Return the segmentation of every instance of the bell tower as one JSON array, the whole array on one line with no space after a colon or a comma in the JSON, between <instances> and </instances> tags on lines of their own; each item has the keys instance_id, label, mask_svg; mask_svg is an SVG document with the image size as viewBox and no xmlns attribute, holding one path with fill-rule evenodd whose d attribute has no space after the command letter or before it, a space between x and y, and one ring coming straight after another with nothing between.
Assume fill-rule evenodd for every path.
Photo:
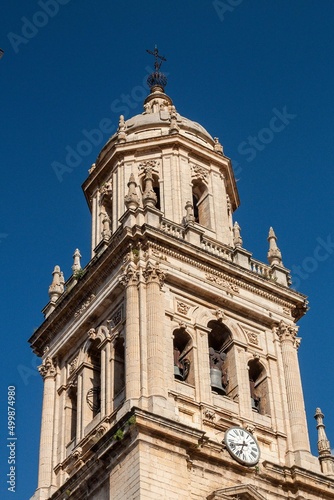
<instances>
[{"instance_id":1,"label":"bell tower","mask_svg":"<svg viewBox=\"0 0 334 500\"><path fill-rule=\"evenodd\" d=\"M104 146L82 187L92 216L92 244L90 262L82 269L79 249L74 252L73 274L66 282L59 266L55 266L49 292L50 301L44 309L45 320L29 340L34 352L42 358L40 370L44 383L38 485L33 500L72 500L175 499L247 500L302 499L334 499L334 462L325 433L320 408L316 414L319 437L319 458L311 455L297 353L300 340L296 323L307 310L306 296L289 288L289 271L284 266L273 228L269 232L268 264L258 261L243 246L240 227L232 217L240 202L231 162L224 154L222 145L199 124L179 114L172 100L165 92L167 80L160 68L164 58L154 49L155 71L147 78L150 92L145 100L143 113L126 120L120 115L118 130Z\"/></svg>"}]
</instances>

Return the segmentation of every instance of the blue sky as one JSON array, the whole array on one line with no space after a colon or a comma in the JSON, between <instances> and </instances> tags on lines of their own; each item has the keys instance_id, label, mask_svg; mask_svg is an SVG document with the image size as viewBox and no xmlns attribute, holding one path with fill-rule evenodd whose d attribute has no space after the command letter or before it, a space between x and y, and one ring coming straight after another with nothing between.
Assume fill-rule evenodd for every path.
<instances>
[{"instance_id":1,"label":"blue sky","mask_svg":"<svg viewBox=\"0 0 334 500\"><path fill-rule=\"evenodd\" d=\"M1 473L0 498L13 498L6 490L6 394L8 385L15 385L17 394L17 478L16 499L28 499L36 488L42 381L35 367L39 364L31 352L26 341L43 320L41 310L48 301L47 291L54 265L60 265L67 279L71 273L72 256L76 247L80 248L84 264L88 263L90 251L90 214L80 187L102 146L116 127L120 113L130 116L142 112L145 76L154 63L146 51L156 44L168 60L163 67L168 76L167 92L181 114L201 123L213 136L218 136L235 167L241 203L234 217L241 226L244 245L259 260L266 261L268 229L274 226L285 266L293 270L295 286L309 297L310 311L299 323L302 342L299 353L312 448L316 453L315 408L319 405L325 414L326 430L334 448L333 310L334 306L334 219L333 186L334 177L333 104L334 3L329 0L301 0L273 2L254 0L171 0L162 3L151 0L116 2L101 0L95 2L70 0L34 1L13 0L2 9L0 23L0 47L6 52L0 62L0 163L1 167L0 204L1 308L2 328L0 440ZM60 163L68 169L60 174Z\"/></svg>"}]
</instances>

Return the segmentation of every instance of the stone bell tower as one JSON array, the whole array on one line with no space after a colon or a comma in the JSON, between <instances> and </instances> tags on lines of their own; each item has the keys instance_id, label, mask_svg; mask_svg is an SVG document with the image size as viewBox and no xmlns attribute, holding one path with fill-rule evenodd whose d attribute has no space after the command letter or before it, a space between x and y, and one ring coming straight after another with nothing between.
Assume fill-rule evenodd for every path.
<instances>
[{"instance_id":1,"label":"stone bell tower","mask_svg":"<svg viewBox=\"0 0 334 500\"><path fill-rule=\"evenodd\" d=\"M125 121L121 115L118 129L103 148L82 187L92 216L92 251L89 263L82 269L79 249L74 252L73 275L65 281L59 266L55 267L49 292L50 300L44 310L45 320L30 340L34 352L43 358L40 369L44 384L38 486L33 499L145 500L168 499L219 500L334 499L334 462L324 428L321 409L316 414L319 437L319 458L311 456L297 353L299 342L297 322L307 309L305 296L289 288L289 272L284 266L273 228L269 232L268 264L257 261L243 246L240 227L231 217L240 203L231 162L224 154L221 144L200 125L180 115L165 90L166 78L160 70L162 59L155 48L155 71L148 79L150 92L144 103L144 112Z\"/></svg>"}]
</instances>

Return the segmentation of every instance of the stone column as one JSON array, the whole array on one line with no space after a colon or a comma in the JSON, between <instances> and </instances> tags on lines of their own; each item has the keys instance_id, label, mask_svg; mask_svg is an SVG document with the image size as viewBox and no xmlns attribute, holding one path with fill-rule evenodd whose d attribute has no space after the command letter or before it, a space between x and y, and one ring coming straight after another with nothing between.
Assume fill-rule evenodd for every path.
<instances>
[{"instance_id":1,"label":"stone column","mask_svg":"<svg viewBox=\"0 0 334 500\"><path fill-rule=\"evenodd\" d=\"M126 321L125 344L125 387L126 399L138 399L140 396L140 353L139 330L139 316L138 293L138 276L135 264L131 261L125 270L121 279L121 281L126 287Z\"/></svg>"},{"instance_id":2,"label":"stone column","mask_svg":"<svg viewBox=\"0 0 334 500\"><path fill-rule=\"evenodd\" d=\"M160 286L164 277L164 275L157 264L153 264L149 261L144 272L147 284L146 294L147 310L147 349L148 383L148 396L161 396L166 397L166 392L164 372L165 361L164 342L164 329L163 313L161 301Z\"/></svg>"},{"instance_id":3,"label":"stone column","mask_svg":"<svg viewBox=\"0 0 334 500\"><path fill-rule=\"evenodd\" d=\"M39 368L39 371L44 379L41 431L40 442L39 466L38 477L38 489L48 489L52 483L52 472L53 466L52 461L53 451L54 417L55 400L56 396L55 383L56 369L51 358L47 357Z\"/></svg>"},{"instance_id":4,"label":"stone column","mask_svg":"<svg viewBox=\"0 0 334 500\"><path fill-rule=\"evenodd\" d=\"M282 320L276 330L280 340L285 380L289 417L290 426L293 451L304 451L309 452L310 450L307 425L304 405L304 401L300 375L299 366L297 355L297 350L301 340L297 336L298 327L287 325Z\"/></svg>"}]
</instances>

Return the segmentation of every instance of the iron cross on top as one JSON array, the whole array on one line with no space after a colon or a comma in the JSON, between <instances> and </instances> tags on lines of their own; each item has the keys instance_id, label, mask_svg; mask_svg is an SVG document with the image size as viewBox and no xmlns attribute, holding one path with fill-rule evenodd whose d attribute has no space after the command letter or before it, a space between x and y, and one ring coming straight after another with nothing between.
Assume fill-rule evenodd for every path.
<instances>
[{"instance_id":1,"label":"iron cross on top","mask_svg":"<svg viewBox=\"0 0 334 500\"><path fill-rule=\"evenodd\" d=\"M154 51L146 50L147 52L155 57L155 62L154 64L155 70L157 73L160 69L162 62L162 61L166 61L166 58L163 56L159 55L157 46L156 45ZM160 61L158 60L159 58L160 60Z\"/></svg>"}]
</instances>

